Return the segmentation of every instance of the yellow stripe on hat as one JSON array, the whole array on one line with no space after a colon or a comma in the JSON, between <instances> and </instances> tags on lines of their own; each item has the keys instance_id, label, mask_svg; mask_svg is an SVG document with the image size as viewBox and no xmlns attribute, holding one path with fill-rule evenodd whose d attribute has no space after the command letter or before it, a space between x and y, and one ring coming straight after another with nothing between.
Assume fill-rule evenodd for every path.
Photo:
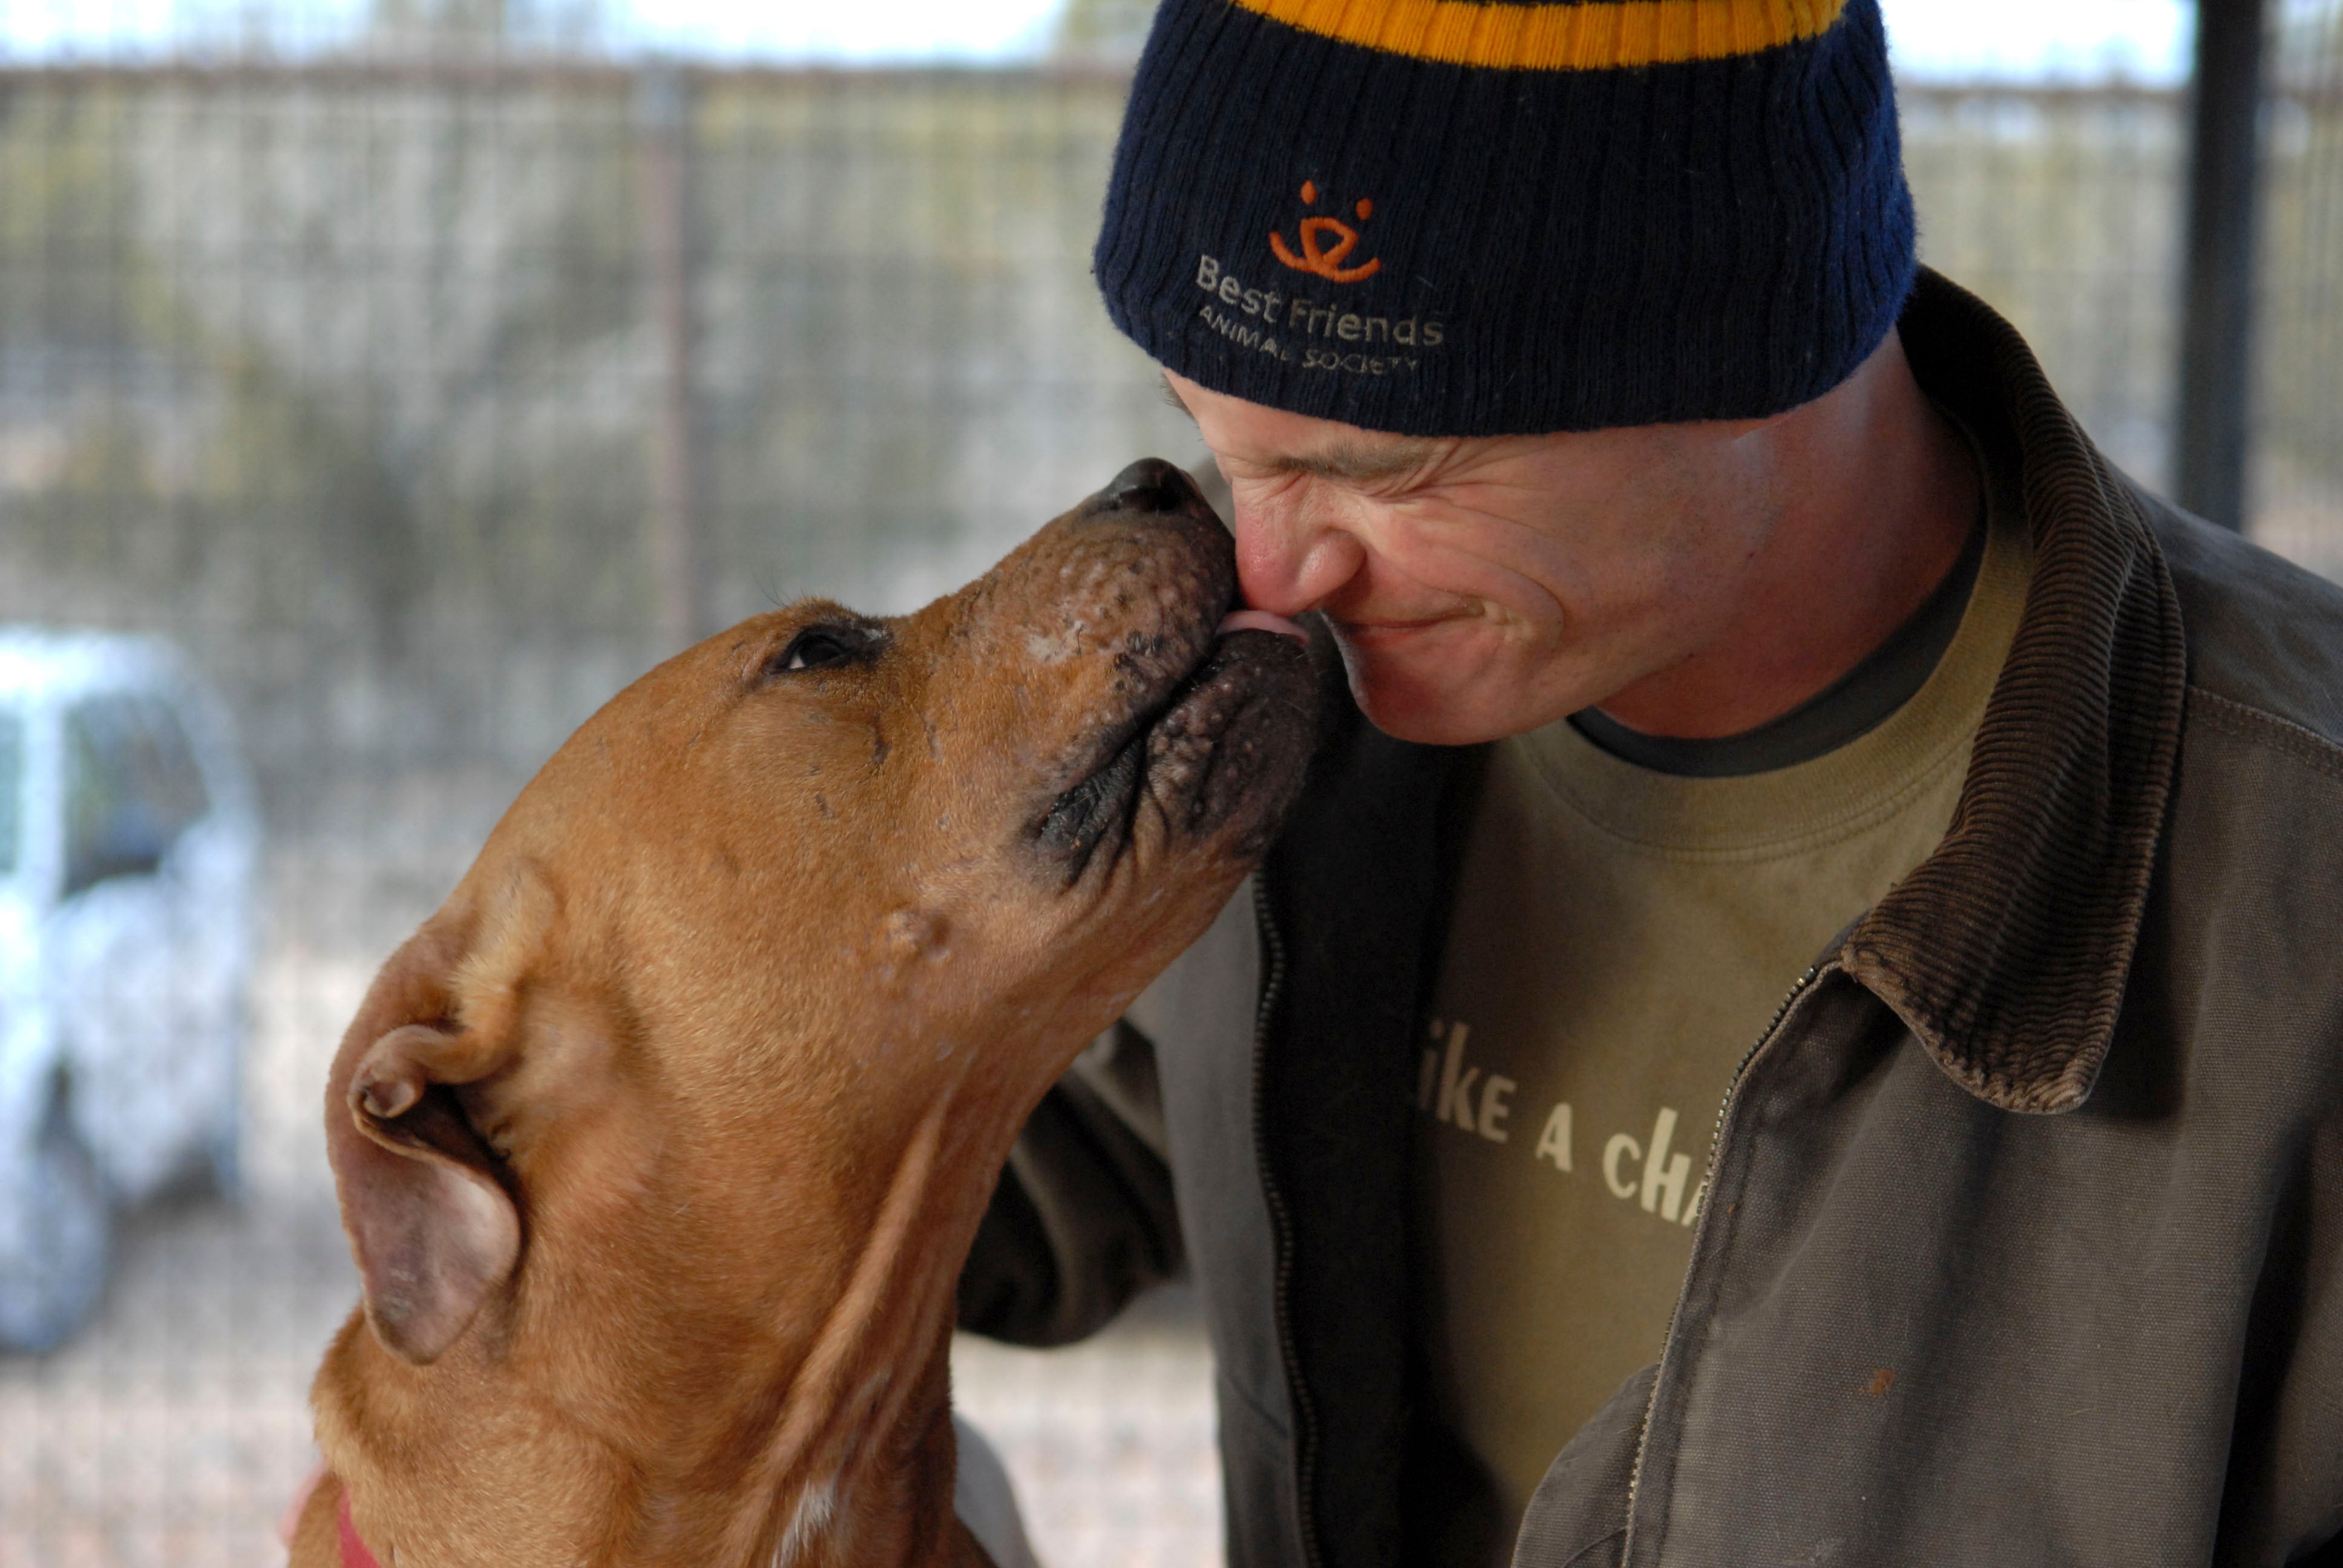
<instances>
[{"instance_id":1,"label":"yellow stripe on hat","mask_svg":"<svg viewBox=\"0 0 2343 1568\"><path fill-rule=\"evenodd\" d=\"M1561 70L1613 68L1728 58L1822 35L1836 21L1847 0L1586 0L1543 5L1478 3L1474 0L1231 0L1240 7L1310 33L1383 52L1434 62L1497 68Z\"/></svg>"}]
</instances>

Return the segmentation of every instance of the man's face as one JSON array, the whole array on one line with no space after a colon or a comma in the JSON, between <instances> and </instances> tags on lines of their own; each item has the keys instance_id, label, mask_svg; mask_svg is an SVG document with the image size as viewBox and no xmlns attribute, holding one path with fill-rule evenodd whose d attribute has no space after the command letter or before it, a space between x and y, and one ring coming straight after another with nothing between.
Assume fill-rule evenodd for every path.
<instances>
[{"instance_id":1,"label":"man's face","mask_svg":"<svg viewBox=\"0 0 2343 1568\"><path fill-rule=\"evenodd\" d=\"M1233 491L1238 565L1246 604L1285 616L1322 610L1335 629L1356 699L1377 727L1405 740L1463 745L1523 732L1699 661L1725 638L1757 588L1756 563L1780 514L1779 463L1767 420L1653 426L1536 437L1423 439L1379 433L1250 404L1166 372L1166 383L1194 418Z\"/></svg>"}]
</instances>

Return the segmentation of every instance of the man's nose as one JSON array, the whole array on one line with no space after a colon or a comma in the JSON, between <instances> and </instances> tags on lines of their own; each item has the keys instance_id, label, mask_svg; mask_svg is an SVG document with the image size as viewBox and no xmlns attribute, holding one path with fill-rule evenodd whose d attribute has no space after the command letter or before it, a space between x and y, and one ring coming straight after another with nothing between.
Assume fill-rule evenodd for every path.
<instances>
[{"instance_id":1,"label":"man's nose","mask_svg":"<svg viewBox=\"0 0 2343 1568\"><path fill-rule=\"evenodd\" d=\"M1368 564L1365 548L1353 534L1340 528L1310 525L1282 512L1252 509L1240 502L1234 525L1238 570L1242 598L1248 607L1291 618L1322 607Z\"/></svg>"}]
</instances>

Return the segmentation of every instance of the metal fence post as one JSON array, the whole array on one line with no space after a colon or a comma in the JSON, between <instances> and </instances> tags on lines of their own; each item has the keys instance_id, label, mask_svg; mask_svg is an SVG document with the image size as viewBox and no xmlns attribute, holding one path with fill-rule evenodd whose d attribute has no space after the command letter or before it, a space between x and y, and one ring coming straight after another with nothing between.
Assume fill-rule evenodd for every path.
<instances>
[{"instance_id":1,"label":"metal fence post","mask_svg":"<svg viewBox=\"0 0 2343 1568\"><path fill-rule=\"evenodd\" d=\"M2259 165L2259 135L2265 0L2197 0L2187 248L2174 471L2176 497L2182 505L2228 528L2244 528L2253 360L2252 325Z\"/></svg>"},{"instance_id":2,"label":"metal fence post","mask_svg":"<svg viewBox=\"0 0 2343 1568\"><path fill-rule=\"evenodd\" d=\"M658 630L664 652L692 644L709 631L695 359L698 324L695 306L691 209L692 83L681 69L653 65L638 76L635 100L643 246L652 329L659 346L660 388L653 435L647 545L656 580Z\"/></svg>"}]
</instances>

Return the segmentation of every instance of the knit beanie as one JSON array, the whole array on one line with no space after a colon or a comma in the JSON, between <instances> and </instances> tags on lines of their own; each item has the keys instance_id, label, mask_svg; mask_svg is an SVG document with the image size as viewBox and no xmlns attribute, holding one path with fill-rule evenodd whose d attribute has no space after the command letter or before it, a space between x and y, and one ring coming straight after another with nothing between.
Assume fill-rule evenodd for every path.
<instances>
[{"instance_id":1,"label":"knit beanie","mask_svg":"<svg viewBox=\"0 0 2343 1568\"><path fill-rule=\"evenodd\" d=\"M1881 342L1913 284L1916 240L1877 0L1163 0L1136 73L1094 254L1094 268L1113 323L1162 365L1212 389L1280 408L1403 435L1483 436L1770 415L1812 399L1842 380Z\"/></svg>"}]
</instances>

